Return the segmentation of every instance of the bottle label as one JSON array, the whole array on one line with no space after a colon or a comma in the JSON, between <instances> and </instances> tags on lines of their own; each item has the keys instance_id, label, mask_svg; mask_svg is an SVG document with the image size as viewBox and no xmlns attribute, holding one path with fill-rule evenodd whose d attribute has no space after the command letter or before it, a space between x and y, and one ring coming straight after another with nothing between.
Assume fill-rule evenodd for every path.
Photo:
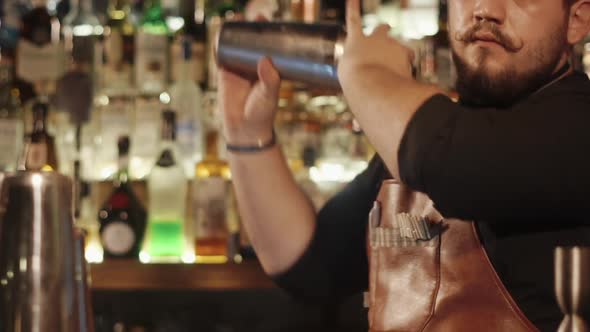
<instances>
[{"instance_id":1,"label":"bottle label","mask_svg":"<svg viewBox=\"0 0 590 332\"><path fill-rule=\"evenodd\" d=\"M101 236L102 242L105 250L115 255L122 255L128 253L134 246L136 239L135 235L132 229L128 224L121 221L116 221L108 224L103 230Z\"/></svg>"},{"instance_id":2,"label":"bottle label","mask_svg":"<svg viewBox=\"0 0 590 332\"><path fill-rule=\"evenodd\" d=\"M136 103L134 131L132 142L132 154L135 156L145 157L155 159L158 151L161 115L161 112L162 105L158 98L153 98L149 99L138 99Z\"/></svg>"},{"instance_id":3,"label":"bottle label","mask_svg":"<svg viewBox=\"0 0 590 332\"><path fill-rule=\"evenodd\" d=\"M228 203L229 182L222 178L217 177L199 179L196 181L193 194L195 198L194 209L195 235L197 239L216 238L220 238L227 237L228 233L227 213Z\"/></svg>"},{"instance_id":4,"label":"bottle label","mask_svg":"<svg viewBox=\"0 0 590 332\"><path fill-rule=\"evenodd\" d=\"M20 132L19 127L19 121L15 119L0 119L0 169L6 166L15 164L18 154Z\"/></svg>"},{"instance_id":5,"label":"bottle label","mask_svg":"<svg viewBox=\"0 0 590 332\"><path fill-rule=\"evenodd\" d=\"M29 82L37 82L45 80L54 81L58 79L63 74L64 68L64 62L63 64L64 54L63 45L60 43L50 43L42 47L39 47L25 40L18 41L18 47L17 75L21 78Z\"/></svg>"},{"instance_id":6,"label":"bottle label","mask_svg":"<svg viewBox=\"0 0 590 332\"><path fill-rule=\"evenodd\" d=\"M168 67L167 55L168 53L168 37L165 35L145 33L140 31L137 35L136 81L137 85L141 90L148 91L159 91L163 90L167 83Z\"/></svg>"},{"instance_id":7,"label":"bottle label","mask_svg":"<svg viewBox=\"0 0 590 332\"><path fill-rule=\"evenodd\" d=\"M100 116L100 122L103 139L108 139L109 141L116 142L120 136L129 135L130 128L129 119L129 108L133 105L130 105L130 101L114 101L102 109Z\"/></svg>"},{"instance_id":8,"label":"bottle label","mask_svg":"<svg viewBox=\"0 0 590 332\"><path fill-rule=\"evenodd\" d=\"M131 84L131 71L133 59L133 36L123 35L121 31L117 29L112 29L105 41L105 48L106 64L103 69L104 71L104 84L106 88L112 88L113 90L129 88Z\"/></svg>"},{"instance_id":9,"label":"bottle label","mask_svg":"<svg viewBox=\"0 0 590 332\"><path fill-rule=\"evenodd\" d=\"M41 169L47 164L48 160L48 156L47 145L43 143L30 143L28 149L26 164L26 168L36 170Z\"/></svg>"},{"instance_id":10,"label":"bottle label","mask_svg":"<svg viewBox=\"0 0 590 332\"><path fill-rule=\"evenodd\" d=\"M117 29L111 29L109 34L105 41L105 48L106 62L108 66L118 67L123 61L123 36L121 32Z\"/></svg>"}]
</instances>

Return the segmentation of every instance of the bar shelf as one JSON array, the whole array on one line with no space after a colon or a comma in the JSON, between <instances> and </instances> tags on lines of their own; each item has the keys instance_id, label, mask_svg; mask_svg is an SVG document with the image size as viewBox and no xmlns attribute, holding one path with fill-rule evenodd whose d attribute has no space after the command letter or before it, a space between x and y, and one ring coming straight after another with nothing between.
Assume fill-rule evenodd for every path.
<instances>
[{"instance_id":1,"label":"bar shelf","mask_svg":"<svg viewBox=\"0 0 590 332\"><path fill-rule=\"evenodd\" d=\"M257 261L245 261L241 263L209 264L144 264L134 260L106 260L99 264L90 264L91 286L92 291L165 291L176 290L199 291L228 291L273 289L275 287L272 281L265 273Z\"/></svg>"}]
</instances>

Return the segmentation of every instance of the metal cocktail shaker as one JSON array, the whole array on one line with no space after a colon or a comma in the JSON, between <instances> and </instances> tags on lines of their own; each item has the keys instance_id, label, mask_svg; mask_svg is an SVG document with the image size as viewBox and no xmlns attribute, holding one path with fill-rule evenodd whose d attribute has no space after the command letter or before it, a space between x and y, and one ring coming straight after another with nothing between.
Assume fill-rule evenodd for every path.
<instances>
[{"instance_id":1,"label":"metal cocktail shaker","mask_svg":"<svg viewBox=\"0 0 590 332\"><path fill-rule=\"evenodd\" d=\"M337 74L337 64L343 52L343 45L345 34L343 26L334 24L315 24L272 22L236 22L230 21L224 23L220 32L217 45L217 60L219 65L229 70L250 78L256 78L258 60L264 56L270 57L282 78L308 84L314 87L340 89Z\"/></svg>"},{"instance_id":2,"label":"metal cocktail shaker","mask_svg":"<svg viewBox=\"0 0 590 332\"><path fill-rule=\"evenodd\" d=\"M63 332L80 331L76 295L72 206L72 182L66 177L54 172L23 172L5 175L0 185L0 331L5 332L19 331L26 332L58 331Z\"/></svg>"},{"instance_id":3,"label":"metal cocktail shaker","mask_svg":"<svg viewBox=\"0 0 590 332\"><path fill-rule=\"evenodd\" d=\"M590 331L588 323L584 318L583 314L587 313L590 306L590 247L557 247L555 250L555 290L558 302L564 316L557 332L585 332Z\"/></svg>"}]
</instances>

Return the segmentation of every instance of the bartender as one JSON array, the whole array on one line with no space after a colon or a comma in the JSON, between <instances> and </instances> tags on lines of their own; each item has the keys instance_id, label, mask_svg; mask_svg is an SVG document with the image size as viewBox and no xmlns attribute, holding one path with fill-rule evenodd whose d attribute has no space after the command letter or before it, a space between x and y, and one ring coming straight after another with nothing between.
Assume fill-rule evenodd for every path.
<instances>
[{"instance_id":1,"label":"bartender","mask_svg":"<svg viewBox=\"0 0 590 332\"><path fill-rule=\"evenodd\" d=\"M502 283L515 303L514 310L522 313L535 328L544 331L555 331L562 317L553 292L553 251L556 245L590 244L590 128L590 82L585 74L574 71L568 63L574 45L583 39L590 31L590 0L449 0L449 37L457 70L460 103L455 103L435 87L417 82L411 76L412 52L388 35L389 26L379 26L369 37L362 33L359 0L347 0L347 39L338 72L344 95L351 109L378 153L367 169L317 212L298 187L274 138L273 123L277 108L280 78L269 59L262 59L258 65L258 81L252 81L221 69L219 97L224 117L224 133L229 146L228 156L243 223L264 269L279 285L297 296L314 301L329 300L357 293L368 289L367 217L383 181L389 174L409 188L427 194L443 217L473 220L486 253ZM469 330L469 320L464 326L454 330ZM392 283L402 276L391 274Z\"/></svg>"}]
</instances>

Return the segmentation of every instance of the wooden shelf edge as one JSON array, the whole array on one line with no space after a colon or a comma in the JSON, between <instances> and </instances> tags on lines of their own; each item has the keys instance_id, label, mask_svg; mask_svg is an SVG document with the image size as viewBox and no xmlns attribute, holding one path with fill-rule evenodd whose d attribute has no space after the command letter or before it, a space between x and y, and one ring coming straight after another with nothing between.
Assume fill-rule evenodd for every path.
<instances>
[{"instance_id":1,"label":"wooden shelf edge","mask_svg":"<svg viewBox=\"0 0 590 332\"><path fill-rule=\"evenodd\" d=\"M112 260L97 264L89 264L92 291L147 291L170 290L213 291L230 291L254 289L270 289L276 287L271 279L266 275L258 262L254 261L248 261L238 264L231 263L223 264L143 264L139 262L130 260Z\"/></svg>"}]
</instances>

